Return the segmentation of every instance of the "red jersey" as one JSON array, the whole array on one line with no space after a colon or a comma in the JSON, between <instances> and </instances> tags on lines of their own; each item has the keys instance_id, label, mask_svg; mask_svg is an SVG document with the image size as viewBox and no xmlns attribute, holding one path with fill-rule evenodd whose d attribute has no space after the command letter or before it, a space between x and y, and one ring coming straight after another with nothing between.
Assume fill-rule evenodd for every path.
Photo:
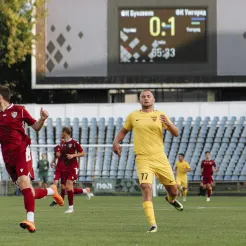
<instances>
[{"instance_id":1,"label":"red jersey","mask_svg":"<svg viewBox=\"0 0 246 246\"><path fill-rule=\"evenodd\" d=\"M62 171L66 171L66 167L61 158L61 156L56 158L59 160L57 161L56 170ZM55 155L57 152L61 152L61 145L57 145L54 149Z\"/></svg>"},{"instance_id":2,"label":"red jersey","mask_svg":"<svg viewBox=\"0 0 246 246\"><path fill-rule=\"evenodd\" d=\"M36 120L32 118L24 106L17 105L11 104L6 110L2 111L0 111L0 142L4 159L18 149L22 148L26 148L27 145L31 143L30 139L26 133L25 130L25 124L26 122L28 126L35 124Z\"/></svg>"},{"instance_id":3,"label":"red jersey","mask_svg":"<svg viewBox=\"0 0 246 246\"><path fill-rule=\"evenodd\" d=\"M212 177L213 173L213 167L216 168L216 164L215 164L214 160L203 160L201 164L201 168L203 169L202 176L205 177Z\"/></svg>"},{"instance_id":4,"label":"red jersey","mask_svg":"<svg viewBox=\"0 0 246 246\"><path fill-rule=\"evenodd\" d=\"M67 154L72 154L79 153L83 152L83 150L80 144L76 141L72 139L68 140L70 141L65 141L61 143L61 159L66 166L78 165L78 163L77 158L68 159L67 156Z\"/></svg>"}]
</instances>

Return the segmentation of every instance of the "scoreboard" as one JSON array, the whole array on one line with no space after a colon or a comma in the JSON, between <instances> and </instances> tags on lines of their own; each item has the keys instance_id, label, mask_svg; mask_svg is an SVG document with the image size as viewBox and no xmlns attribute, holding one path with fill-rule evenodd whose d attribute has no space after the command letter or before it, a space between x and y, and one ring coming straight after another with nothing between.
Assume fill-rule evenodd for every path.
<instances>
[{"instance_id":1,"label":"scoreboard","mask_svg":"<svg viewBox=\"0 0 246 246\"><path fill-rule=\"evenodd\" d=\"M45 37L34 48L32 60L32 88L39 89L80 89L96 89L100 88L109 89L144 88L180 88L232 86L246 86L246 82L234 83L235 79L226 78L222 76L246 76L246 35L245 18L246 0L240 0L235 1L229 0L134 0L98 0L94 1L82 0L73 0L73 4L67 4L67 0L53 0L47 2L48 15L36 27L36 32ZM218 83L212 82L214 77Z\"/></svg>"},{"instance_id":2,"label":"scoreboard","mask_svg":"<svg viewBox=\"0 0 246 246\"><path fill-rule=\"evenodd\" d=\"M207 8L150 8L126 9L124 8L119 10L119 29L120 41L119 45L120 55L120 63L124 64L133 63L151 63L155 64L178 63L203 63L207 62L207 33L206 29L207 15Z\"/></svg>"}]
</instances>

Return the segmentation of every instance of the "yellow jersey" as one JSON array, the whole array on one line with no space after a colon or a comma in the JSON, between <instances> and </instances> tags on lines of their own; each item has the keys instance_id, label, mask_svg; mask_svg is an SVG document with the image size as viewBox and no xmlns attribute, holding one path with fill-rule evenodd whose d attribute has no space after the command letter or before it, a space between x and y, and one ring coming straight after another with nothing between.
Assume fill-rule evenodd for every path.
<instances>
[{"instance_id":1,"label":"yellow jersey","mask_svg":"<svg viewBox=\"0 0 246 246\"><path fill-rule=\"evenodd\" d=\"M170 122L171 122L167 115L164 112L155 110L149 113L139 110L133 112L128 115L125 122L123 126L126 130L132 130L134 135L134 151L135 155L153 155L161 153L164 153L163 130L164 129L168 129L166 125L161 123L160 119L160 115L165 115Z\"/></svg>"},{"instance_id":2,"label":"yellow jersey","mask_svg":"<svg viewBox=\"0 0 246 246\"><path fill-rule=\"evenodd\" d=\"M185 161L179 162L181 161L177 161L176 164L177 171L177 175L175 176L183 178L185 177L186 179L187 175L187 171L186 173L184 169L189 169L190 167L189 163Z\"/></svg>"}]
</instances>

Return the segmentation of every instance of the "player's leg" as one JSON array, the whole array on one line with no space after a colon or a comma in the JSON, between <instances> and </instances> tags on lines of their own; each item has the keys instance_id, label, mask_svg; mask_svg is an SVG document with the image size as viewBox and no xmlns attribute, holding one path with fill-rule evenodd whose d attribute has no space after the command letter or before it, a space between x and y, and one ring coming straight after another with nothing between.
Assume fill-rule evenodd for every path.
<instances>
[{"instance_id":1,"label":"player's leg","mask_svg":"<svg viewBox=\"0 0 246 246\"><path fill-rule=\"evenodd\" d=\"M74 194L85 194L88 200L90 200L92 196L95 196L90 192L90 188L86 187L85 189L81 188L74 188Z\"/></svg>"},{"instance_id":2,"label":"player's leg","mask_svg":"<svg viewBox=\"0 0 246 246\"><path fill-rule=\"evenodd\" d=\"M207 186L207 196L206 201L209 202L210 200L211 195L212 191L211 183L207 183L206 188Z\"/></svg>"},{"instance_id":3,"label":"player's leg","mask_svg":"<svg viewBox=\"0 0 246 246\"><path fill-rule=\"evenodd\" d=\"M202 180L200 184L198 196L205 196L206 191L206 187L205 189L204 185Z\"/></svg>"},{"instance_id":4,"label":"player's leg","mask_svg":"<svg viewBox=\"0 0 246 246\"><path fill-rule=\"evenodd\" d=\"M54 175L54 179L53 184L56 188L58 185L59 179L61 178L62 174L62 172L61 171L56 169ZM48 206L52 206L50 207L55 206L57 205L57 204L56 200L54 199L50 205ZM61 198L63 199L64 202L64 198L61 194Z\"/></svg>"},{"instance_id":5,"label":"player's leg","mask_svg":"<svg viewBox=\"0 0 246 246\"><path fill-rule=\"evenodd\" d=\"M66 193L66 188L65 184L61 183L61 195L64 200Z\"/></svg>"},{"instance_id":6,"label":"player's leg","mask_svg":"<svg viewBox=\"0 0 246 246\"><path fill-rule=\"evenodd\" d=\"M181 179L178 177L176 177L176 183L180 194L181 193L182 195L183 189Z\"/></svg>"},{"instance_id":7,"label":"player's leg","mask_svg":"<svg viewBox=\"0 0 246 246\"><path fill-rule=\"evenodd\" d=\"M188 182L184 180L184 181L181 182L181 184L183 188L182 194L183 200L184 201L186 201L187 197L187 189L188 185L187 184Z\"/></svg>"},{"instance_id":8,"label":"player's leg","mask_svg":"<svg viewBox=\"0 0 246 246\"><path fill-rule=\"evenodd\" d=\"M74 203L73 204L74 199L73 184L74 181L73 181L69 179L66 182L66 190L68 198L68 203L69 205L68 210L65 211L65 213L73 213L74 211L74 205L73 207Z\"/></svg>"},{"instance_id":9,"label":"player's leg","mask_svg":"<svg viewBox=\"0 0 246 246\"><path fill-rule=\"evenodd\" d=\"M47 172L46 172L43 177L43 188L45 188L46 190L47 186L48 174Z\"/></svg>"},{"instance_id":10,"label":"player's leg","mask_svg":"<svg viewBox=\"0 0 246 246\"><path fill-rule=\"evenodd\" d=\"M157 226L155 218L154 210L152 200L152 185L154 172L147 166L149 165L148 160L142 160L138 158L136 160L137 163L136 168L142 193L142 199L143 203L142 203L145 214L150 226L150 229L146 232L157 232Z\"/></svg>"},{"instance_id":11,"label":"player's leg","mask_svg":"<svg viewBox=\"0 0 246 246\"><path fill-rule=\"evenodd\" d=\"M173 206L179 211L183 211L183 205L175 199L178 195L178 187L176 184L174 176L173 171L166 156L162 156L158 158L157 157L155 163L154 170L161 184L162 183L165 187L167 192L167 196L165 198L169 203L169 204Z\"/></svg>"},{"instance_id":12,"label":"player's leg","mask_svg":"<svg viewBox=\"0 0 246 246\"><path fill-rule=\"evenodd\" d=\"M38 184L39 188L42 188L43 178L40 172L39 174L39 180Z\"/></svg>"},{"instance_id":13,"label":"player's leg","mask_svg":"<svg viewBox=\"0 0 246 246\"><path fill-rule=\"evenodd\" d=\"M35 202L35 192L32 186L30 181L30 177L26 175L21 175L23 176L19 176L17 180L20 190L23 195L24 199L24 205L26 212L26 216L27 216L26 220L22 221L20 224L20 226L24 229L28 229L29 232L35 232L36 230L34 222L34 218Z\"/></svg>"},{"instance_id":14,"label":"player's leg","mask_svg":"<svg viewBox=\"0 0 246 246\"><path fill-rule=\"evenodd\" d=\"M54 199L51 204L48 206L51 206L52 207L57 205L56 201ZM58 180L55 179L53 182L53 183L57 188L58 184ZM61 196L63 199L63 200L65 199Z\"/></svg>"},{"instance_id":15,"label":"player's leg","mask_svg":"<svg viewBox=\"0 0 246 246\"><path fill-rule=\"evenodd\" d=\"M53 184L48 188L36 188L34 189L35 193L35 199L41 199L45 197L46 196L52 196L56 202L59 206L63 206L64 205L64 201L60 195L59 194L57 190L57 186Z\"/></svg>"},{"instance_id":16,"label":"player's leg","mask_svg":"<svg viewBox=\"0 0 246 246\"><path fill-rule=\"evenodd\" d=\"M73 183L77 180L78 174L78 167L76 166L72 167L71 167L67 170L66 177L66 190L68 198L69 207L67 211L64 212L66 213L73 213L74 211L74 190Z\"/></svg>"},{"instance_id":17,"label":"player's leg","mask_svg":"<svg viewBox=\"0 0 246 246\"><path fill-rule=\"evenodd\" d=\"M14 155L10 158L9 163L5 163L6 165L6 169L10 176L13 182L15 182L17 186L18 184L19 189L23 195L24 201L24 205L26 212L27 219L20 223L20 226L25 229L28 229L29 232L35 232L34 218L35 202L35 193L30 181L30 178L34 178L34 174L32 168L30 171L30 168L28 164L29 162L31 165L31 156L26 156L26 152L25 150L17 152L16 150L15 155Z\"/></svg>"}]
</instances>

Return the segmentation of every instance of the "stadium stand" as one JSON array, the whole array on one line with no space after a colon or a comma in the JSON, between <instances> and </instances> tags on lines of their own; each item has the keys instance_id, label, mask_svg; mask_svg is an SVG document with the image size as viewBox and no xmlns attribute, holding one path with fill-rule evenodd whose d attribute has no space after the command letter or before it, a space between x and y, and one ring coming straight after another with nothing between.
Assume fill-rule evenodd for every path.
<instances>
[{"instance_id":1,"label":"stadium stand","mask_svg":"<svg viewBox=\"0 0 246 246\"><path fill-rule=\"evenodd\" d=\"M225 116L220 118L216 116L212 118L208 117L185 118L181 117L171 119L179 129L179 136L175 138L168 132L164 132L163 136L165 143L165 151L172 166L174 165L177 158L178 153L185 153L185 158L191 165L192 171L189 175L189 180L200 181L200 164L204 156L205 151L211 151L211 156L215 161L219 169L218 173L214 176L215 180L238 181L246 179L246 123L244 115L239 118L233 117L229 118ZM94 118L71 119L67 118L48 119L47 123L43 129L38 133L29 128L28 132L33 144L51 145L60 143L60 133L63 125L72 127L74 139L79 141L82 145L92 145L83 149L88 153L86 157L80 159L80 172L79 181L91 181L95 178L131 179L136 178L133 147L129 145L133 142L133 134L129 132L122 143L129 146L123 146L121 158L113 154L110 145L114 138L122 126L123 122L123 118L119 118L115 119L111 117L107 119L102 117L98 119ZM34 161L34 168L36 168L38 157L44 152L48 152L48 158L50 161L53 157L53 147L32 147L32 153ZM7 173L3 169L2 180L7 179ZM53 174L50 170L50 180L52 180ZM4 163L1 156L0 164Z\"/></svg>"}]
</instances>

